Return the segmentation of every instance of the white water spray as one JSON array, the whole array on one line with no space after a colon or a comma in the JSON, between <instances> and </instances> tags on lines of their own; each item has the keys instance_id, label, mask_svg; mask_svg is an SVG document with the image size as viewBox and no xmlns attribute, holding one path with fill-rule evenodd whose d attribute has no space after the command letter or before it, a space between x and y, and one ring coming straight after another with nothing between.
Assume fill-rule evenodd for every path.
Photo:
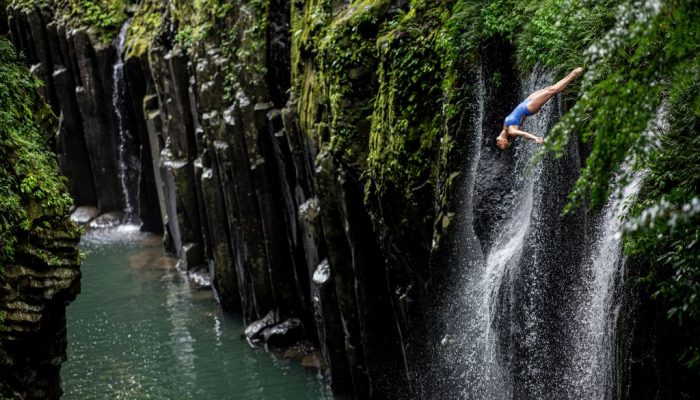
<instances>
[{"instance_id":1,"label":"white water spray","mask_svg":"<svg viewBox=\"0 0 700 400\"><path fill-rule=\"evenodd\" d=\"M116 61L113 67L113 84L112 103L118 130L118 174L123 197L124 197L124 218L126 223L132 223L136 222L137 218L135 214L133 192L130 187L129 177L131 161L131 157L128 150L128 144L132 139L124 114L126 87L124 76L124 63L122 55L125 47L126 36L130 22L128 19L122 26L116 39L115 45L117 56Z\"/></svg>"},{"instance_id":2,"label":"white water spray","mask_svg":"<svg viewBox=\"0 0 700 400\"><path fill-rule=\"evenodd\" d=\"M616 329L621 305L618 298L623 286L623 276L625 260L622 249L622 230L627 211L626 206L634 200L641 187L646 172L635 172L634 168L639 161L630 157L625 162L616 178L617 183L628 182L623 188L611 195L601 214L594 245L587 263L589 280L585 287L585 296L574 319L578 323L569 375L569 384L576 397L599 400L606 400L614 398L615 379L615 340L617 333ZM651 121L641 140L647 152L652 150L651 146L659 145L658 137L668 130L665 108L661 106L657 111L655 120Z\"/></svg>"},{"instance_id":3,"label":"white water spray","mask_svg":"<svg viewBox=\"0 0 700 400\"><path fill-rule=\"evenodd\" d=\"M499 354L499 334L495 325L498 316L506 305L502 300L510 280L512 271L518 267L526 238L529 232L535 206L535 190L541 174L541 166L535 166L533 170L526 172L535 152L535 144L522 141L514 146L516 167L516 176L511 189L513 202L506 217L496 228L495 239L490 249L486 254L485 260L476 265L463 261L462 269L468 271L465 275L464 290L461 301L464 321L464 335L461 343L465 385L460 397L470 399L502 399L512 397L513 388L510 375ZM550 120L554 115L555 108L550 102L542 108L537 115L528 119L525 128L537 135L544 136ZM538 68L532 75L526 88L528 94L551 82L551 76ZM530 290L537 290L534 284Z\"/></svg>"}]
</instances>

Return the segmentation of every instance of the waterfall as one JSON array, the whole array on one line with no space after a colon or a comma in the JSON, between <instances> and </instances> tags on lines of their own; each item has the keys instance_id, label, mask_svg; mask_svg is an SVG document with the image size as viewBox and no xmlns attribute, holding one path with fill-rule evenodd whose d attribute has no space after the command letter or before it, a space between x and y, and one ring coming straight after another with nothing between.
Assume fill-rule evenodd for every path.
<instances>
[{"instance_id":1,"label":"waterfall","mask_svg":"<svg viewBox=\"0 0 700 400\"><path fill-rule=\"evenodd\" d=\"M536 193L541 183L542 165L529 169L536 147L533 143L520 140L511 148L515 153L515 175L511 181L510 195L513 200L508 213L496 228L492 245L485 252L485 259L478 268L471 268L466 277L464 300L468 320L466 328L469 343L466 347L465 381L470 382L466 387L465 398L474 399L502 399L512 397L514 383L507 358L501 354L500 347L507 345L511 331L515 326L505 326L502 319L512 319L507 315L513 312L511 300L516 270L520 267L526 241L532 234L532 221L537 218L538 201ZM526 120L524 129L536 135L545 136L552 119L558 117L554 99L543 107L537 115ZM550 75L538 68L532 74L526 86L526 95L549 84L552 80ZM527 334L525 338L527 346L536 344L537 336ZM527 283L529 293L538 291L536 280ZM534 315L529 317L528 324L538 324Z\"/></svg>"},{"instance_id":2,"label":"waterfall","mask_svg":"<svg viewBox=\"0 0 700 400\"><path fill-rule=\"evenodd\" d=\"M516 310L512 299L521 280L518 276L528 241L534 241L533 226L540 214L538 210L541 199L543 167L539 164L531 168L531 162L537 146L530 141L516 140L510 150L514 153L515 172L511 175L495 177L490 162L482 162L483 152L480 146L495 146L492 140L483 140L485 123L484 119L485 95L483 78L480 70L475 92L477 107L474 118L474 151L470 155L463 193L465 197L458 237L459 270L461 275L454 284L455 295L443 311L450 318L445 322L447 335L443 338L439 357L450 377L437 384L442 398L454 398L457 391L463 399L504 399L512 397L515 390L513 357L509 345L518 329L518 320L527 320L528 324L541 325L534 315L522 315L537 304L526 305L525 310ZM474 183L491 179L504 179L507 192L501 194L501 204L493 206L505 210L505 214L492 231L488 233L493 240L479 240L474 229ZM559 115L558 99L553 99L541 109L537 115L527 119L524 129L543 137ZM530 76L524 95L551 84L552 78L546 70L538 67ZM538 290L537 281L532 281L520 292L531 293ZM535 347L537 340L536 334L517 338L532 341L528 346ZM536 254L529 249L528 254Z\"/></svg>"},{"instance_id":3,"label":"waterfall","mask_svg":"<svg viewBox=\"0 0 700 400\"><path fill-rule=\"evenodd\" d=\"M637 194L643 178L643 174L632 174L633 160L626 163L618 178L629 182L621 192L614 194L600 214L588 223L584 209L561 217L566 197L578 176L581 164L576 143L569 144L564 157L557 159L547 156L535 166L531 164L537 148L532 142L517 139L511 149L514 174L493 176L493 158L480 163L484 150L475 150L467 167L468 174L463 191L466 197L459 234L459 276L454 284L455 296L443 311L447 335L443 338L439 358L447 367L442 373L449 377L438 382L440 398L485 399L610 399L615 388L614 363L615 340L623 264L620 233L626 203ZM501 213L489 232L474 233L474 183L501 178L500 203L490 206ZM534 116L525 120L524 130L544 137L560 117L560 97L555 97ZM546 69L537 66L526 81L524 95L551 84L554 79ZM484 100L479 98L473 133L480 146L493 146L488 140L482 142ZM479 78L476 96L483 96L483 78Z\"/></svg>"},{"instance_id":4,"label":"waterfall","mask_svg":"<svg viewBox=\"0 0 700 400\"><path fill-rule=\"evenodd\" d=\"M604 400L612 398L615 385L614 374L614 347L616 327L620 305L617 300L622 284L622 270L624 263L621 245L621 230L626 210L624 205L635 197L639 190L644 174L638 172L620 193L613 193L602 211L595 235L595 240L589 259L586 264L588 279L583 285L584 292L583 301L574 319L577 323L575 340L572 346L572 356L568 384L576 398ZM627 163L623 168L623 174L628 173L631 168Z\"/></svg>"},{"instance_id":5,"label":"waterfall","mask_svg":"<svg viewBox=\"0 0 700 400\"><path fill-rule=\"evenodd\" d=\"M586 264L588 279L584 286L585 296L574 319L578 322L573 349L573 354L569 368L569 385L577 398L608 400L614 398L616 382L614 373L616 329L620 310L619 295L624 283L622 280L625 262L622 249L622 228L627 211L626 205L633 201L640 189L646 172L634 172L635 159L627 159L616 178L617 186L624 180L628 183L617 192L612 193L601 213L600 218L595 234L595 241ZM658 137L668 131L667 115L663 103L656 113L656 118L650 122L642 138L642 144L650 152L652 147L659 145Z\"/></svg>"},{"instance_id":6,"label":"waterfall","mask_svg":"<svg viewBox=\"0 0 700 400\"><path fill-rule=\"evenodd\" d=\"M134 177L137 165L132 148L134 140L129 128L126 109L126 83L124 77L124 68L123 53L125 48L126 36L130 22L128 19L122 26L115 40L116 61L113 67L113 84L112 103L118 135L118 175L124 201L124 223L138 223L138 217L134 206L137 193L138 184L134 184Z\"/></svg>"}]
</instances>

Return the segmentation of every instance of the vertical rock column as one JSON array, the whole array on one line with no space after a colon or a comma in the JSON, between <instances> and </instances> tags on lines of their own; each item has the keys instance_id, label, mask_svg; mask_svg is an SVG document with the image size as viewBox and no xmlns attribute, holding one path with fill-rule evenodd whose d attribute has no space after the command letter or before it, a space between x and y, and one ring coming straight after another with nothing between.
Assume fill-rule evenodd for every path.
<instances>
[{"instance_id":1,"label":"vertical rock column","mask_svg":"<svg viewBox=\"0 0 700 400\"><path fill-rule=\"evenodd\" d=\"M78 75L76 70L75 58L67 40L65 25L52 22L47 25L54 58L53 80L60 111L60 125L56 139L56 152L62 173L70 178L69 183L70 192L77 206L98 204L92 167L84 134L83 122L81 116L76 95L76 87L74 77Z\"/></svg>"},{"instance_id":2,"label":"vertical rock column","mask_svg":"<svg viewBox=\"0 0 700 400\"><path fill-rule=\"evenodd\" d=\"M138 174L138 206L139 216L142 222L142 230L155 233L163 233L163 223L162 182L158 167L159 163L159 153L161 146L158 135L154 133L153 138L149 134L149 124L158 114L158 106L153 83L147 61L142 57L128 57L124 54L124 78L126 82L127 94L127 102L126 106L133 117L129 119L132 134L137 138L139 163ZM161 132L159 127L156 132Z\"/></svg>"},{"instance_id":3,"label":"vertical rock column","mask_svg":"<svg viewBox=\"0 0 700 400\"><path fill-rule=\"evenodd\" d=\"M77 71L77 80L76 93L78 105L83 122L84 133L92 168L97 196L97 206L102 212L117 211L123 210L124 200L122 195L118 177L118 144L111 118L111 95L112 89L111 70L115 60L115 53L114 48L106 44L94 43L86 29L76 29L69 33L68 42L73 48L76 59Z\"/></svg>"},{"instance_id":4,"label":"vertical rock column","mask_svg":"<svg viewBox=\"0 0 700 400\"><path fill-rule=\"evenodd\" d=\"M194 74L191 78L190 87L192 102L196 103L198 119L197 123L201 138L203 151L198 160L202 172L197 175L201 185L202 207L201 211L206 221L206 241L213 287L219 301L226 310L242 310L245 315L250 315L249 301L247 296L242 295L247 291L241 284L245 281L245 275L233 247L232 234L233 227L229 223L226 205L226 190L217 157L217 148L222 147L216 144L219 129L223 129L224 122L220 111L223 107L223 89L224 75L220 67L226 64L228 60L220 56L215 49L194 59Z\"/></svg>"},{"instance_id":5,"label":"vertical rock column","mask_svg":"<svg viewBox=\"0 0 700 400\"><path fill-rule=\"evenodd\" d=\"M18 398L35 399L59 399L62 393L60 381L60 366L66 359L66 329L65 314L67 304L74 300L80 289L79 252L76 247L80 237L76 229L54 226L55 231L30 234L28 241L19 246L14 263L5 266L3 282L0 286L0 310L5 314L0 333L0 374L7 389Z\"/></svg>"},{"instance_id":6,"label":"vertical rock column","mask_svg":"<svg viewBox=\"0 0 700 400\"><path fill-rule=\"evenodd\" d=\"M27 55L27 60L32 66L32 70L44 83L42 94L60 118L60 124L54 144L62 173L69 178L69 190L77 205L95 205L103 212L123 211L125 202L119 178L119 126L112 109L113 83L113 67L117 58L114 46L89 29L73 26L47 6L25 6L13 5L7 9L9 16L9 29L15 46ZM145 120L140 113L142 107L133 107L135 103L128 101L125 120L142 126L128 126L135 134L132 142L126 144L127 149L136 149L139 164L138 189L138 213L143 222L142 230L160 232L162 228L155 178L152 167L150 147L147 136L143 136ZM137 97L143 88L133 85Z\"/></svg>"},{"instance_id":7,"label":"vertical rock column","mask_svg":"<svg viewBox=\"0 0 700 400\"><path fill-rule=\"evenodd\" d=\"M60 124L55 140L55 148L62 173L71 178L69 182L69 190L77 205L97 205L97 200L92 168L84 135L82 120L76 97L75 77L79 76L75 54L67 39L65 26L51 21L52 16L49 11L37 8L23 9L16 7L9 7L9 26L14 44L27 55L27 61L33 64L32 70L44 81L43 95L60 117Z\"/></svg>"},{"instance_id":8,"label":"vertical rock column","mask_svg":"<svg viewBox=\"0 0 700 400\"><path fill-rule=\"evenodd\" d=\"M150 56L150 66L158 99L162 138L165 144L160 153L160 172L163 183L163 197L167 219L168 232L171 236L174 250L183 261L188 269L204 264L204 246L201 231L200 213L197 195L197 185L193 163L197 155L194 127L192 118L188 92L189 78L187 67L187 57L179 50L167 50L161 47L153 47Z\"/></svg>"}]
</instances>

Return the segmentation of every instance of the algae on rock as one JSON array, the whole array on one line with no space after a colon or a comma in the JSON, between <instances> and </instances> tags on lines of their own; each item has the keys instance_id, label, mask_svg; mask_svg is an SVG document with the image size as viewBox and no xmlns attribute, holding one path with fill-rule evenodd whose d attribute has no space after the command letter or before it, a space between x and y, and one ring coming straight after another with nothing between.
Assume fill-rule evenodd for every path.
<instances>
[{"instance_id":1,"label":"algae on rock","mask_svg":"<svg viewBox=\"0 0 700 400\"><path fill-rule=\"evenodd\" d=\"M68 212L71 201L64 183L65 179L58 174L57 162L49 147L56 125L54 116L38 92L41 83L21 63L10 43L5 38L0 38L0 148L2 167L0 171L0 312L0 385L3 395L15 398L35 398L58 399L61 394L59 369L66 356L65 307L80 291L80 254L76 247L80 236L79 228L70 221Z\"/></svg>"}]
</instances>

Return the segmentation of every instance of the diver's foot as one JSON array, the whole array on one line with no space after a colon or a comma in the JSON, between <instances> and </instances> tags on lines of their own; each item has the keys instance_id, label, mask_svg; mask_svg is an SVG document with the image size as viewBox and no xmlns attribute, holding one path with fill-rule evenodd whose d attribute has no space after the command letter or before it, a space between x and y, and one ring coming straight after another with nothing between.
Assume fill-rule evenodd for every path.
<instances>
[{"instance_id":1,"label":"diver's foot","mask_svg":"<svg viewBox=\"0 0 700 400\"><path fill-rule=\"evenodd\" d=\"M579 67L572 71L574 76L575 77L579 77L583 72L583 68Z\"/></svg>"}]
</instances>

